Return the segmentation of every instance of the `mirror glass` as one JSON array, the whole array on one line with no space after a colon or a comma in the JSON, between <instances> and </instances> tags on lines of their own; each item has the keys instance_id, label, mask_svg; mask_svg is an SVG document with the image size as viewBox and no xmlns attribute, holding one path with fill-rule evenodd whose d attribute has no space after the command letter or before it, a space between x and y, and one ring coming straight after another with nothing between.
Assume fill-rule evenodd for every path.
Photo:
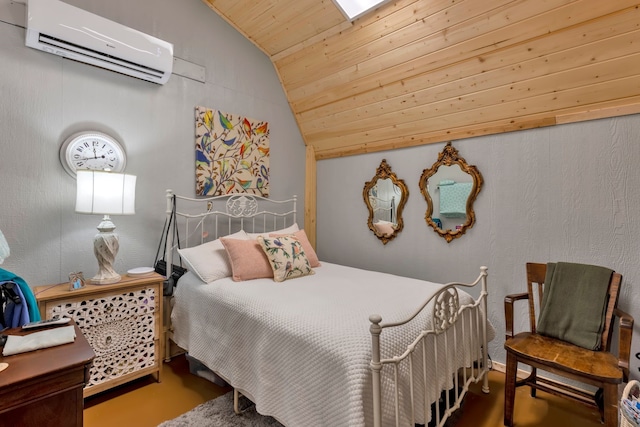
<instances>
[{"instance_id":1,"label":"mirror glass","mask_svg":"<svg viewBox=\"0 0 640 427\"><path fill-rule=\"evenodd\" d=\"M402 212L407 200L409 192L403 180L398 179L384 159L383 159L372 180L365 183L363 191L363 197L369 212L368 222L368 226L376 236L385 244L397 236L403 227Z\"/></svg>"},{"instance_id":2,"label":"mirror glass","mask_svg":"<svg viewBox=\"0 0 640 427\"><path fill-rule=\"evenodd\" d=\"M482 176L475 166L467 164L464 158L460 157L449 141L432 167L424 170L420 179L419 186L428 206L425 217L427 224L433 228L435 232L444 238L448 242L463 235L475 223L475 213L473 209L473 204L483 184Z\"/></svg>"}]
</instances>

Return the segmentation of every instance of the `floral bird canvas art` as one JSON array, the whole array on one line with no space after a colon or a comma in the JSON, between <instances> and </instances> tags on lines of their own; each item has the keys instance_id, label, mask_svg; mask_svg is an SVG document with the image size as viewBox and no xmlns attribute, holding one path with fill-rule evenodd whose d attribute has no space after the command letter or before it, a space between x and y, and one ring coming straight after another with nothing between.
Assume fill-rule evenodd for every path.
<instances>
[{"instance_id":1,"label":"floral bird canvas art","mask_svg":"<svg viewBox=\"0 0 640 427\"><path fill-rule=\"evenodd\" d=\"M237 193L246 193L269 197L269 123L262 121L199 106L195 110L195 138L196 196L213 196Z\"/></svg>"}]
</instances>

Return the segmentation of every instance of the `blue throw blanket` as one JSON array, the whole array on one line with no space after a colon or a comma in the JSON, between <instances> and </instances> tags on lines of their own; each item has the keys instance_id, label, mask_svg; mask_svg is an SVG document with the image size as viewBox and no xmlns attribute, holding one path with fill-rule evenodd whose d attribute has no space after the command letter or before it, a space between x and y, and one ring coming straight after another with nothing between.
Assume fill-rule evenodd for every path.
<instances>
[{"instance_id":1,"label":"blue throw blanket","mask_svg":"<svg viewBox=\"0 0 640 427\"><path fill-rule=\"evenodd\" d=\"M15 282L10 281L8 282L0 282L0 287L10 287L19 301L17 302L10 298L5 293L6 301L4 309L4 326L10 328L18 327L30 322L30 317L28 311L28 305L20 288Z\"/></svg>"},{"instance_id":2,"label":"blue throw blanket","mask_svg":"<svg viewBox=\"0 0 640 427\"><path fill-rule=\"evenodd\" d=\"M0 282L13 282L17 284L24 298L29 317L31 322L41 320L36 299L29 285L20 277L9 271L0 268ZM15 326L21 326L20 324Z\"/></svg>"}]
</instances>

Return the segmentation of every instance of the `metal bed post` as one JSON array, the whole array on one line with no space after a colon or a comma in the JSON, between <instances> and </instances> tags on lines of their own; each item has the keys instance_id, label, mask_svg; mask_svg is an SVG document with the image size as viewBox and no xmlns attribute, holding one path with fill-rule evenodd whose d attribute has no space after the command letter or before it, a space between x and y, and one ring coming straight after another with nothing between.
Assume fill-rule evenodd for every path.
<instances>
[{"instance_id":1,"label":"metal bed post","mask_svg":"<svg viewBox=\"0 0 640 427\"><path fill-rule=\"evenodd\" d=\"M163 316L164 352L164 360L168 362L171 358L170 336L172 332L170 319L171 311L169 299L163 295L164 300L163 311ZM167 266L165 274L165 280L167 280L171 275L172 268L169 268L168 266L172 266L171 250L173 237L173 233L170 233L168 229L167 231L165 243L166 244L164 257L167 262ZM166 189L166 196L167 203L166 212L166 217L165 224L169 225L169 223L172 211L172 202L173 194L171 189Z\"/></svg>"},{"instance_id":2,"label":"metal bed post","mask_svg":"<svg viewBox=\"0 0 640 427\"><path fill-rule=\"evenodd\" d=\"M172 202L173 198L173 192L169 188L166 192L166 196L167 204L166 213L167 223L169 227L166 238L165 258L166 262L166 275L165 279L170 279L172 272L173 237L173 233L171 231L171 215L173 210L173 206Z\"/></svg>"},{"instance_id":3,"label":"metal bed post","mask_svg":"<svg viewBox=\"0 0 640 427\"><path fill-rule=\"evenodd\" d=\"M293 195L293 223L296 224L297 222L297 195ZM285 224L286 226L286 223Z\"/></svg>"},{"instance_id":4,"label":"metal bed post","mask_svg":"<svg viewBox=\"0 0 640 427\"><path fill-rule=\"evenodd\" d=\"M482 391L486 394L490 393L488 377L488 365L487 320L488 313L487 312L487 274L488 267L484 266L480 266L482 277L481 281L482 285L481 296L483 300L482 309L482 321L483 357L483 371L484 375L483 382Z\"/></svg>"},{"instance_id":5,"label":"metal bed post","mask_svg":"<svg viewBox=\"0 0 640 427\"><path fill-rule=\"evenodd\" d=\"M375 314L368 317L371 323L370 327L370 331L372 338L372 360L370 365L372 370L373 398L374 427L381 427L382 423L381 403L381 373L382 365L380 362L380 336L382 329L379 323L383 320L380 315Z\"/></svg>"}]
</instances>

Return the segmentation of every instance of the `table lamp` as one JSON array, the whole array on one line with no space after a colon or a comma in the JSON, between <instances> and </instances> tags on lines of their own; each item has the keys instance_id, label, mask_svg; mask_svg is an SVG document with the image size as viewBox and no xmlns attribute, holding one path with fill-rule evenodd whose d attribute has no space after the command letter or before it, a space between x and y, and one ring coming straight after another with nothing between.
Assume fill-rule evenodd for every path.
<instances>
[{"instance_id":1,"label":"table lamp","mask_svg":"<svg viewBox=\"0 0 640 427\"><path fill-rule=\"evenodd\" d=\"M6 240L1 230L0 231L0 264L2 264L3 263L5 258L7 258L10 254L10 249Z\"/></svg>"},{"instance_id":2,"label":"table lamp","mask_svg":"<svg viewBox=\"0 0 640 427\"><path fill-rule=\"evenodd\" d=\"M77 170L77 183L76 212L87 214L104 214L103 220L96 228L100 231L94 238L94 252L99 265L98 273L91 280L93 284L107 284L119 282L121 276L114 270L113 266L119 247L118 235L114 233L115 227L109 215L130 215L135 213L135 194L136 176L105 171Z\"/></svg>"}]
</instances>

